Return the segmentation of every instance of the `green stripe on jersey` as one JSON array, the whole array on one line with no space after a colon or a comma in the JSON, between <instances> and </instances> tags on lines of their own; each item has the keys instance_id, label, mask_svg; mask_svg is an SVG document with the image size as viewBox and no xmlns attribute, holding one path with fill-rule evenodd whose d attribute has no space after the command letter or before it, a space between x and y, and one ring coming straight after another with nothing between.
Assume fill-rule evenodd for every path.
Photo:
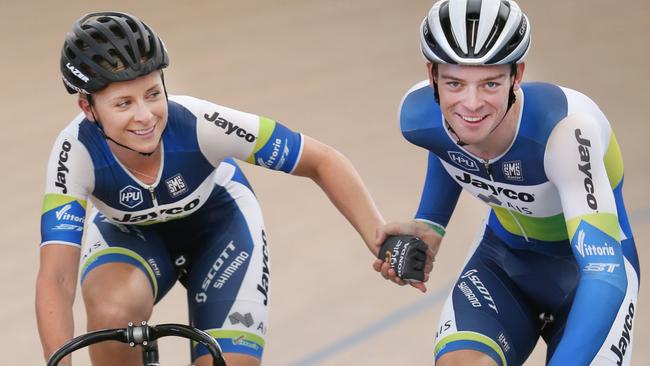
<instances>
[{"instance_id":1,"label":"green stripe on jersey","mask_svg":"<svg viewBox=\"0 0 650 366\"><path fill-rule=\"evenodd\" d=\"M568 239L567 230L564 215L562 214L546 217L532 217L528 216L496 206L491 206L502 226L509 232L515 235L522 236L543 241L559 241ZM521 231L517 222L523 227L525 234Z\"/></svg>"},{"instance_id":2,"label":"green stripe on jersey","mask_svg":"<svg viewBox=\"0 0 650 366\"><path fill-rule=\"evenodd\" d=\"M255 145L253 151L247 160L247 162L254 164L255 162L255 153L256 153L265 146L273 133L277 121L264 117L259 116L259 131Z\"/></svg>"},{"instance_id":3,"label":"green stripe on jersey","mask_svg":"<svg viewBox=\"0 0 650 366\"><path fill-rule=\"evenodd\" d=\"M500 346L493 340L479 333L474 332L462 331L457 332L445 337L438 342L435 348L435 354L437 355L443 347L452 342L461 340L464 341L466 340L473 341L486 345L499 355L503 366L507 366L506 358Z\"/></svg>"},{"instance_id":4,"label":"green stripe on jersey","mask_svg":"<svg viewBox=\"0 0 650 366\"><path fill-rule=\"evenodd\" d=\"M610 185L612 188L616 188L622 180L624 172L624 165L620 148L614 133L611 130L610 135L610 140L609 145L604 157L604 162L607 173L609 180Z\"/></svg>"},{"instance_id":5,"label":"green stripe on jersey","mask_svg":"<svg viewBox=\"0 0 650 366\"><path fill-rule=\"evenodd\" d=\"M42 208L42 213L45 213L53 209L58 208L62 206L71 202L76 201L86 210L86 200L80 200L70 196L58 194L51 193L45 195Z\"/></svg>"},{"instance_id":6,"label":"green stripe on jersey","mask_svg":"<svg viewBox=\"0 0 650 366\"><path fill-rule=\"evenodd\" d=\"M603 213L599 213L584 215L567 220L567 225L569 234L572 238L582 220L601 230L608 235L620 242L621 238L621 231L617 216L612 213Z\"/></svg>"},{"instance_id":7,"label":"green stripe on jersey","mask_svg":"<svg viewBox=\"0 0 650 366\"><path fill-rule=\"evenodd\" d=\"M137 253L128 249L124 248L116 247L110 247L101 250L95 253L88 258L84 263L81 272L83 273L89 265L101 255L110 254L121 254L132 258L136 260L141 263L146 270L153 284L154 299L158 298L157 297L158 287L157 281L153 272L146 260Z\"/></svg>"},{"instance_id":8,"label":"green stripe on jersey","mask_svg":"<svg viewBox=\"0 0 650 366\"><path fill-rule=\"evenodd\" d=\"M263 338L253 333L237 330L210 329L206 331L211 337L219 339L229 339L236 340L241 338L246 341L253 342L261 347L264 347L265 342Z\"/></svg>"}]
</instances>

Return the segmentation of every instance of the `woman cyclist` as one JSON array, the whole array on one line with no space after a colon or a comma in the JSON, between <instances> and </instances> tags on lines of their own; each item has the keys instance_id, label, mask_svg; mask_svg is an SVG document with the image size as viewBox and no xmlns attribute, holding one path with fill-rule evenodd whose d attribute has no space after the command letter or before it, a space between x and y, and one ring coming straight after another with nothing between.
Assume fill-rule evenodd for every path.
<instances>
[{"instance_id":1,"label":"woman cyclist","mask_svg":"<svg viewBox=\"0 0 650 366\"><path fill-rule=\"evenodd\" d=\"M178 280L186 287L191 324L218 339L229 365L260 365L267 327L270 281L267 240L260 208L249 183L232 158L314 180L359 233L370 248L383 221L355 169L342 154L315 139L296 133L274 120L246 113L188 96L167 95L162 71L170 64L166 48L154 31L133 15L115 12L91 13L79 19L65 38L60 65L65 87L70 94L78 93L80 112L58 135L49 160L41 226L40 266L36 287L36 308L40 337L46 358L73 336L73 303L78 272L88 319L87 330L121 327L150 318L153 307ZM94 365L135 365L140 355L123 344L94 345L89 351ZM193 348L192 359L196 365L212 364L204 347ZM86 213L88 199L93 207Z\"/></svg>"}]
</instances>

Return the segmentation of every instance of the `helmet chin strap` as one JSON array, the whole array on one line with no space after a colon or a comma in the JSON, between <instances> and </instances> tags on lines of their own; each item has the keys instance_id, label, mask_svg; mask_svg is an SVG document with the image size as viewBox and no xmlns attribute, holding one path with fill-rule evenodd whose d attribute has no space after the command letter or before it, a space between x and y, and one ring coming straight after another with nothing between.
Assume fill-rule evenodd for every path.
<instances>
[{"instance_id":1,"label":"helmet chin strap","mask_svg":"<svg viewBox=\"0 0 650 366\"><path fill-rule=\"evenodd\" d=\"M94 113L93 108L91 108L90 111L93 116L95 123L101 134L104 138L111 141L119 146L135 152L139 154L147 157L153 155L157 151L159 146L162 139L162 135L165 131L162 132L157 145L152 152L142 152L134 149L117 141L106 134L104 130L103 126L101 122ZM166 99L169 101L164 79L164 75L161 69L161 78ZM87 98L92 103L92 95L88 93Z\"/></svg>"}]
</instances>

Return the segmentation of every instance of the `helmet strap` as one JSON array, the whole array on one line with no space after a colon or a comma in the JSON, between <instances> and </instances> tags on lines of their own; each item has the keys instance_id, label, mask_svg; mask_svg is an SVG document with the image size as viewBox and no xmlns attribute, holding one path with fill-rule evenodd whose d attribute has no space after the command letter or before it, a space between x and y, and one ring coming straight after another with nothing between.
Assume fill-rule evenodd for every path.
<instances>
[{"instance_id":1,"label":"helmet strap","mask_svg":"<svg viewBox=\"0 0 650 366\"><path fill-rule=\"evenodd\" d=\"M95 114L93 108L93 100L91 94L87 94L86 97L91 107L90 111L95 121L95 124L99 130L101 135L106 139L111 141L119 146L135 152L146 157L150 156L155 153L158 148L157 146L152 152L142 152L134 149L115 140L106 134L102 124ZM164 74L162 70L160 70L161 74L161 78L165 95L168 103L169 99L164 79ZM160 137L159 141L158 146L160 146L160 142L165 131L163 130ZM166 130L167 125L164 129Z\"/></svg>"}]
</instances>

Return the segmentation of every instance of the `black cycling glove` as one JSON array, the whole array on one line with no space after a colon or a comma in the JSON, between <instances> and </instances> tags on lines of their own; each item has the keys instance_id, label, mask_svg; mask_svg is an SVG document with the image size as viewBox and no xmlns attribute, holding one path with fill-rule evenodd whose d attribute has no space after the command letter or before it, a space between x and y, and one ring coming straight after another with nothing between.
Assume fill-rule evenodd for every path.
<instances>
[{"instance_id":1,"label":"black cycling glove","mask_svg":"<svg viewBox=\"0 0 650 366\"><path fill-rule=\"evenodd\" d=\"M424 280L424 268L426 260L428 246L420 239L410 235L400 235L398 236L389 236L382 245L378 255L379 259L389 264L396 272L398 277L404 280L418 281L420 282Z\"/></svg>"}]
</instances>

